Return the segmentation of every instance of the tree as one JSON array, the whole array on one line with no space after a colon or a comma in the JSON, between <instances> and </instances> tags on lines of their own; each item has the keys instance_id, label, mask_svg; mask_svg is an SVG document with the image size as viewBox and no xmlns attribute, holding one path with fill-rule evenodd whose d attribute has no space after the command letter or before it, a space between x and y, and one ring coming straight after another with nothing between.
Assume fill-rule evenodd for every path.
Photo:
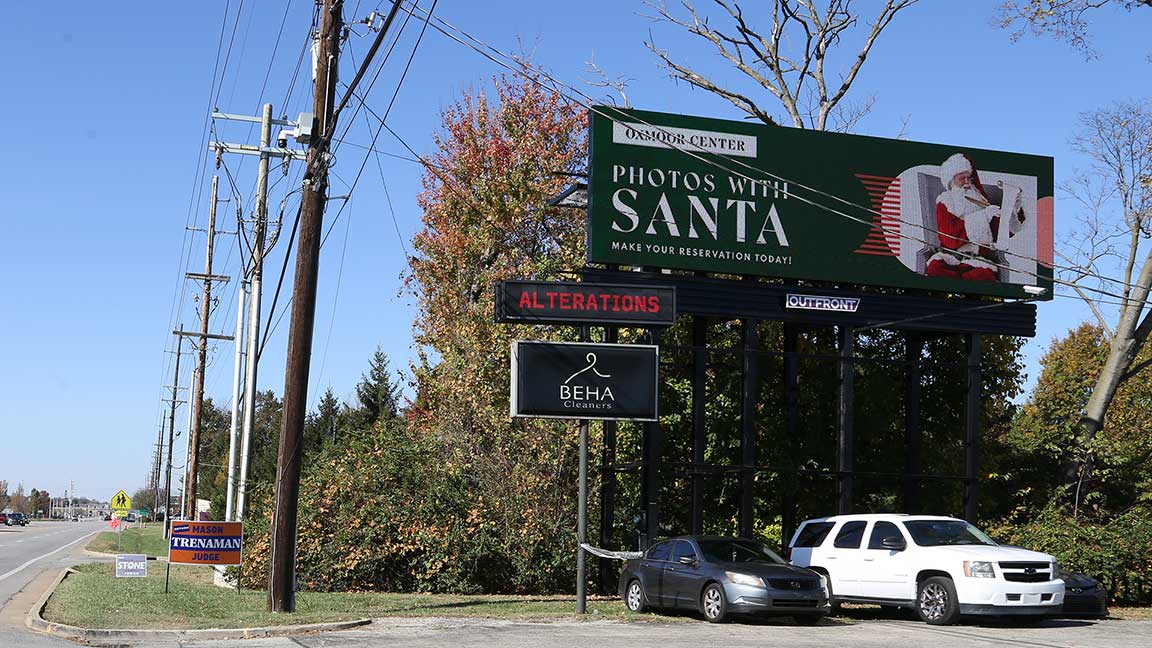
<instances>
[{"instance_id":1,"label":"tree","mask_svg":"<svg viewBox=\"0 0 1152 648\"><path fill-rule=\"evenodd\" d=\"M8 482L5 480L0 480L0 510L4 509L9 505Z\"/></svg>"},{"instance_id":2,"label":"tree","mask_svg":"<svg viewBox=\"0 0 1152 648\"><path fill-rule=\"evenodd\" d=\"M1011 432L1003 439L1005 451L993 453L997 460L996 471L1002 474L1019 497L1019 504L1031 511L1042 510L1049 502L1070 503L1073 518L1087 512L1092 518L1103 519L1123 513L1139 501L1152 501L1152 424L1146 414L1152 398L1152 380L1133 380L1125 383L1117 390L1109 415L1109 425L1093 437L1088 436L1078 420L1093 392L1095 377L1109 356L1108 338L1103 326L1084 323L1053 343L1041 361L1043 370L1029 398L1012 424ZM1073 471L1071 482L1058 467L1083 464L1090 455L1094 466L1092 471ZM1152 349L1146 347L1139 358L1142 362L1152 356Z\"/></svg>"},{"instance_id":3,"label":"tree","mask_svg":"<svg viewBox=\"0 0 1152 648\"><path fill-rule=\"evenodd\" d=\"M1091 58L1094 54L1089 38L1086 14L1106 6L1120 7L1128 11L1141 7L1152 7L1152 0L1025 0L1021 2L1010 0L1001 5L998 21L1003 28L1012 29L1012 40L1019 39L1027 30L1036 35L1050 34L1058 39L1066 41L1074 48L1082 51Z\"/></svg>"},{"instance_id":4,"label":"tree","mask_svg":"<svg viewBox=\"0 0 1152 648\"><path fill-rule=\"evenodd\" d=\"M399 385L391 378L388 358L378 347L372 358L369 372L363 375L356 387L358 406L356 412L357 424L366 429L383 418L395 418L399 413L401 395Z\"/></svg>"},{"instance_id":5,"label":"tree","mask_svg":"<svg viewBox=\"0 0 1152 648\"><path fill-rule=\"evenodd\" d=\"M451 480L464 484L471 509L464 521L485 531L461 535L460 555L485 557L485 583L497 583L505 591L553 591L572 588L566 567L570 560L571 534L575 526L575 427L539 420L508 419L509 349L512 339L560 337L559 331L494 323L491 313L495 281L510 278L553 279L580 266L584 255L584 215L580 211L548 206L548 200L562 190L567 180L556 173L582 171L586 150L586 117L582 110L529 79L496 78L494 98L486 91L468 94L442 112L442 131L435 136L436 150L425 164L424 189L418 199L423 211L423 227L414 238L408 285L420 308L413 328L419 356L414 368L415 398L405 414L414 434L431 437Z\"/></svg>"},{"instance_id":6,"label":"tree","mask_svg":"<svg viewBox=\"0 0 1152 648\"><path fill-rule=\"evenodd\" d=\"M22 483L18 483L16 489L9 497L6 506L11 508L14 511L22 511L27 507L28 498L26 494Z\"/></svg>"},{"instance_id":7,"label":"tree","mask_svg":"<svg viewBox=\"0 0 1152 648\"><path fill-rule=\"evenodd\" d=\"M1089 306L1105 338L1107 354L1097 373L1079 420L1088 443L1104 428L1109 409L1121 385L1138 375L1149 364L1147 360L1135 363L1152 332L1152 312L1146 312L1152 283L1152 159L1152 102L1145 100L1120 103L1081 115L1079 131L1072 141L1073 147L1093 162L1064 188L1085 207L1078 234L1069 238L1077 246L1062 255L1075 267L1066 277ZM1088 451L1070 465L1068 479L1083 480L1091 470L1094 452ZM1089 282L1096 283L1095 295L1082 286ZM1107 315L1114 306L1114 317Z\"/></svg>"},{"instance_id":8,"label":"tree","mask_svg":"<svg viewBox=\"0 0 1152 648\"><path fill-rule=\"evenodd\" d=\"M774 0L771 4L769 29L755 27L736 0L713 0L727 14L728 30L713 27L709 18L697 10L690 0L680 0L687 17L676 16L663 1L650 5L657 13L657 20L674 24L707 41L724 58L753 83L753 94L725 86L682 60L687 57L676 56L648 41L644 44L657 56L673 77L722 97L754 118L773 125L779 121L758 95L765 91L780 103L793 127L827 130L832 120L832 130L847 132L870 110L872 99L853 106L841 105L879 36L901 10L914 4L919 0L887 0L871 24L855 55L845 67L838 82L829 84L828 71L830 53L846 43L849 32L860 20L860 15L852 11L851 0Z\"/></svg>"},{"instance_id":9,"label":"tree","mask_svg":"<svg viewBox=\"0 0 1152 648\"><path fill-rule=\"evenodd\" d=\"M339 435L338 431L343 425L342 407L340 402L329 387L318 402L316 411L310 414L306 420L305 433L305 440L314 440L318 446L335 443ZM305 454L310 450L306 445Z\"/></svg>"}]
</instances>

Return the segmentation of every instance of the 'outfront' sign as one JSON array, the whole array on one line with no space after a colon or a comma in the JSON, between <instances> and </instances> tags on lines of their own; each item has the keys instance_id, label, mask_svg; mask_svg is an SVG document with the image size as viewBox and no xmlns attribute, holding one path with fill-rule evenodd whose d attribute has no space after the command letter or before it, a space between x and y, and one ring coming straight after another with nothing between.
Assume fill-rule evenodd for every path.
<instances>
[{"instance_id":1,"label":"'outfront' sign","mask_svg":"<svg viewBox=\"0 0 1152 648\"><path fill-rule=\"evenodd\" d=\"M203 521L177 521L172 522L170 545L169 562L178 564L220 565L224 566L241 564L243 537L243 522Z\"/></svg>"},{"instance_id":2,"label":"'outfront' sign","mask_svg":"<svg viewBox=\"0 0 1152 648\"><path fill-rule=\"evenodd\" d=\"M515 341L511 350L511 416L516 417L627 420L653 421L657 419L658 369L658 347L648 345L601 344Z\"/></svg>"}]
</instances>

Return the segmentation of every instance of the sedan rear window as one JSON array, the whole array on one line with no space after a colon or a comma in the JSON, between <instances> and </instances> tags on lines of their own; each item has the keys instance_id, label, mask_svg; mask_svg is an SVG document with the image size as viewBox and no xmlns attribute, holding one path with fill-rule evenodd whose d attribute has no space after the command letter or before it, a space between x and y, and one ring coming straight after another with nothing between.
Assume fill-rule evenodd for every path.
<instances>
[{"instance_id":1,"label":"sedan rear window","mask_svg":"<svg viewBox=\"0 0 1152 648\"><path fill-rule=\"evenodd\" d=\"M834 526L834 522L811 522L806 524L802 527L795 540L794 547L817 547L822 544L831 530Z\"/></svg>"},{"instance_id":2,"label":"sedan rear window","mask_svg":"<svg viewBox=\"0 0 1152 648\"><path fill-rule=\"evenodd\" d=\"M762 544L749 540L697 540L701 551L709 562L725 562L736 563L757 562L783 564L783 559Z\"/></svg>"}]
</instances>

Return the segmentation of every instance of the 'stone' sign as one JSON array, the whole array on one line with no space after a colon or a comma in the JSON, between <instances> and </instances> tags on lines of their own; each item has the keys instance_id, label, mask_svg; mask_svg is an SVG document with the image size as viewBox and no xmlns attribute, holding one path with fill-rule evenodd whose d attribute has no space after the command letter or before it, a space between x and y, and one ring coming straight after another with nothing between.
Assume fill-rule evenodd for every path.
<instances>
[{"instance_id":1,"label":"'stone' sign","mask_svg":"<svg viewBox=\"0 0 1152 648\"><path fill-rule=\"evenodd\" d=\"M120 554L116 556L115 575L118 578L130 577L135 578L142 578L147 577L147 556L143 554Z\"/></svg>"},{"instance_id":2,"label":"'stone' sign","mask_svg":"<svg viewBox=\"0 0 1152 648\"><path fill-rule=\"evenodd\" d=\"M1046 288L1045 299L1052 297L1053 229L1053 159L1047 157L597 106L592 109L587 260L593 263L644 266L1013 297L1034 297L1023 286Z\"/></svg>"},{"instance_id":3,"label":"'stone' sign","mask_svg":"<svg viewBox=\"0 0 1152 648\"><path fill-rule=\"evenodd\" d=\"M646 326L669 326L675 321L675 289L670 287L655 287L628 285L563 282L509 281L498 282L496 289L496 319L501 322L524 323L559 323L626 324Z\"/></svg>"},{"instance_id":4,"label":"'stone' sign","mask_svg":"<svg viewBox=\"0 0 1152 648\"><path fill-rule=\"evenodd\" d=\"M243 522L203 521L173 521L171 529L169 562L176 564L219 565L240 565L243 540Z\"/></svg>"},{"instance_id":5,"label":"'stone' sign","mask_svg":"<svg viewBox=\"0 0 1152 648\"><path fill-rule=\"evenodd\" d=\"M516 341L511 347L511 416L516 417L627 420L654 421L657 417L658 373L658 347L649 345L567 343Z\"/></svg>"}]
</instances>

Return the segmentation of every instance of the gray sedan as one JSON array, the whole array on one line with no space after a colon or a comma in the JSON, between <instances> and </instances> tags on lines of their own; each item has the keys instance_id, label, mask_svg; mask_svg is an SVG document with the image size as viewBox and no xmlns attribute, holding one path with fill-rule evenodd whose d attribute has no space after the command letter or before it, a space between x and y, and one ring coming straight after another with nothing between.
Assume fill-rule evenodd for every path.
<instances>
[{"instance_id":1,"label":"gray sedan","mask_svg":"<svg viewBox=\"0 0 1152 648\"><path fill-rule=\"evenodd\" d=\"M709 536L683 536L662 541L649 548L643 557L627 561L619 582L621 595L630 610L640 612L650 607L697 609L709 622L723 622L735 614L771 614L792 616L798 623L813 624L830 611L827 593L820 575L807 569L790 565L769 549L756 541L740 538Z\"/></svg>"}]
</instances>

